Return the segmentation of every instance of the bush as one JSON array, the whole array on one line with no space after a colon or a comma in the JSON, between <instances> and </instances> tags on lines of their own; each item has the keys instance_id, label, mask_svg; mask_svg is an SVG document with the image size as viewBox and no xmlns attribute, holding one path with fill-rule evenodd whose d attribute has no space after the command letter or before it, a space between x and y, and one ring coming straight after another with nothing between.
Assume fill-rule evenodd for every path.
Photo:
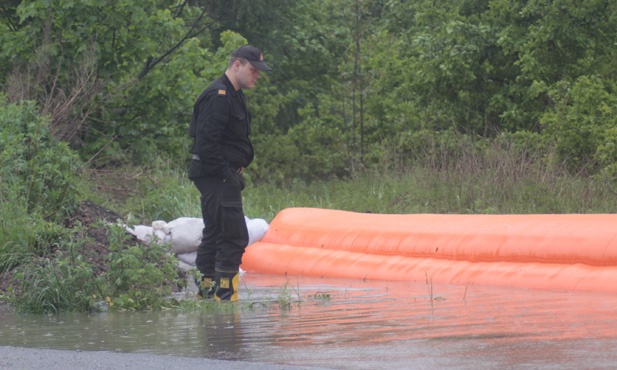
<instances>
[{"instance_id":1,"label":"bush","mask_svg":"<svg viewBox=\"0 0 617 370\"><path fill-rule=\"evenodd\" d=\"M612 164L615 158L614 143L614 128L617 124L617 96L613 93L615 86L611 83L596 76L583 76L572 82L563 81L557 84L550 92L550 96L553 102L553 108L542 116L541 121L545 129L543 134L547 142L556 145L561 160L567 161L571 170L577 172L584 170L592 173Z\"/></svg>"},{"instance_id":2,"label":"bush","mask_svg":"<svg viewBox=\"0 0 617 370\"><path fill-rule=\"evenodd\" d=\"M31 253L31 248L35 243L36 237L33 232L33 221L26 211L26 207L15 201L10 201L11 197L0 198L0 212L3 216L0 220L0 273L10 270L22 262L26 260ZM9 191L8 195L12 194Z\"/></svg>"},{"instance_id":3,"label":"bush","mask_svg":"<svg viewBox=\"0 0 617 370\"><path fill-rule=\"evenodd\" d=\"M64 236L66 232L59 222L77 206L79 180L76 174L79 162L73 152L64 144L53 139L48 131L48 121L39 115L34 104L30 102L24 102L20 105L6 103L4 97L0 96L0 211L4 216L0 221L0 273L7 271L35 256L45 256Z\"/></svg>"},{"instance_id":4,"label":"bush","mask_svg":"<svg viewBox=\"0 0 617 370\"><path fill-rule=\"evenodd\" d=\"M165 245L145 245L130 241L130 237L122 226L95 223L93 227L107 230L109 241L109 250L106 267L97 265L100 258L91 258L91 253L96 252L87 248L90 241L86 228L78 225L72 231L72 235L65 237L63 243L57 244L55 250L42 256L35 256L16 268L14 276L18 283L17 289L10 294L9 300L18 312L37 313L84 312L99 310L103 308L141 310L162 308L175 303L167 298L172 290L171 284L176 284L179 277L176 261L168 254Z\"/></svg>"},{"instance_id":5,"label":"bush","mask_svg":"<svg viewBox=\"0 0 617 370\"><path fill-rule=\"evenodd\" d=\"M24 102L20 105L8 104L0 96L0 197L7 200L9 196L14 201L24 202L28 214L40 214L44 219L58 221L74 210L78 203L78 182L77 171L79 167L79 159L65 143L54 140L48 129L48 121L39 115L34 104L30 102Z\"/></svg>"},{"instance_id":6,"label":"bush","mask_svg":"<svg viewBox=\"0 0 617 370\"><path fill-rule=\"evenodd\" d=\"M172 292L171 287L165 283L174 282L178 279L177 263L167 252L165 245L154 243L150 245L130 245L127 241L131 238L122 226L114 225L109 226L110 238L109 270L98 278L99 283L107 301L112 308L118 308L142 310L168 306L169 302L166 297Z\"/></svg>"}]
</instances>

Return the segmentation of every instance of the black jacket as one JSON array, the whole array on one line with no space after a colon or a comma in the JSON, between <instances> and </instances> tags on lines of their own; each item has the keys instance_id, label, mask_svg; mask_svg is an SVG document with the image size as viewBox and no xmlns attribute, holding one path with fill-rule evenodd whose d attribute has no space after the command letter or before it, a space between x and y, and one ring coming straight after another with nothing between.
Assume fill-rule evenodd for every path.
<instances>
[{"instance_id":1,"label":"black jacket","mask_svg":"<svg viewBox=\"0 0 617 370\"><path fill-rule=\"evenodd\" d=\"M218 176L224 178L239 167L246 167L252 162L254 155L253 147L249 138L250 132L250 114L248 110L245 97L242 90L236 91L227 76L223 75L214 81L201 93L195 104L189 128L189 134L194 140L190 153L199 158L200 166L193 160L189 172L189 177Z\"/></svg>"}]
</instances>

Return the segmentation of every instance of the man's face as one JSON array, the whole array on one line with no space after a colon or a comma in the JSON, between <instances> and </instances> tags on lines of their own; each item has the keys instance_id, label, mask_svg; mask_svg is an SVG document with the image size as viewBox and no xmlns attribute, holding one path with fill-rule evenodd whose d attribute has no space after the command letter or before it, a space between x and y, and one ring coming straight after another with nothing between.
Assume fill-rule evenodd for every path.
<instances>
[{"instance_id":1,"label":"man's face","mask_svg":"<svg viewBox=\"0 0 617 370\"><path fill-rule=\"evenodd\" d=\"M260 77L260 70L256 68L249 62L247 62L243 65L238 61L237 61L239 69L238 68L237 79L240 89L252 89L257 81Z\"/></svg>"}]
</instances>

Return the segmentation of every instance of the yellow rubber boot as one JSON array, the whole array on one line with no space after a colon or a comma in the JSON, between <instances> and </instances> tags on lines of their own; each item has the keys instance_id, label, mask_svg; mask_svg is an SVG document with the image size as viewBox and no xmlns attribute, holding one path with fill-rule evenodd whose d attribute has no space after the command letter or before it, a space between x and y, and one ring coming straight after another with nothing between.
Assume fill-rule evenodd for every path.
<instances>
[{"instance_id":1,"label":"yellow rubber boot","mask_svg":"<svg viewBox=\"0 0 617 370\"><path fill-rule=\"evenodd\" d=\"M214 278L212 277L208 277L204 276L201 281L198 285L199 290L198 291L196 295L198 300L199 299L212 299L214 296L215 291L214 286Z\"/></svg>"},{"instance_id":2,"label":"yellow rubber boot","mask_svg":"<svg viewBox=\"0 0 617 370\"><path fill-rule=\"evenodd\" d=\"M239 273L237 271L231 272L226 272L216 271L215 276L215 280L216 290L214 294L214 299L218 301L229 301L233 302L238 300Z\"/></svg>"}]
</instances>

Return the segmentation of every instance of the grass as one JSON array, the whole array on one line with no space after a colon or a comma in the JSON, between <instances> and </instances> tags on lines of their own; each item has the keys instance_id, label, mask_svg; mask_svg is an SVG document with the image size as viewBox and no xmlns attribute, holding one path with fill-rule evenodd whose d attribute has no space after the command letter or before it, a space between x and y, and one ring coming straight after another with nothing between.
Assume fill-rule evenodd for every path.
<instances>
[{"instance_id":1,"label":"grass","mask_svg":"<svg viewBox=\"0 0 617 370\"><path fill-rule=\"evenodd\" d=\"M536 153L496 140L480 148L462 143L456 154L439 152L424 154L397 170L377 169L356 173L349 179L315 180L311 182L290 179L285 186L251 183L251 168L246 168L247 187L243 194L245 214L251 218L262 218L269 222L283 209L293 207L313 207L361 212L404 214L422 213L491 214L613 213L617 206L613 180L598 175L586 176L568 173L566 165L555 160L556 156L546 149ZM92 196L98 196L103 205L118 212L123 216L132 215L137 223L146 223L158 219L169 221L178 217L200 217L199 193L188 178L183 164L157 158L149 167L126 167L111 173L94 173L90 178ZM119 191L118 184L125 184L125 192Z\"/></svg>"},{"instance_id":2,"label":"grass","mask_svg":"<svg viewBox=\"0 0 617 370\"><path fill-rule=\"evenodd\" d=\"M454 168L432 169L418 166L404 173L384 172L366 173L349 180L316 181L309 184L298 181L284 187L267 184L249 185L243 194L245 214L251 218L262 218L269 222L283 209L293 207L312 207L363 212L405 214L422 213L489 214L611 213L617 208L617 199L610 184L595 177L582 178L547 169L542 172L529 168L519 173L504 171L498 168ZM169 165L164 169L159 169L140 185L127 201L120 205L123 215L131 214L137 223L147 223L156 219L170 220L180 217L200 217L199 193L183 173Z\"/></svg>"}]
</instances>

